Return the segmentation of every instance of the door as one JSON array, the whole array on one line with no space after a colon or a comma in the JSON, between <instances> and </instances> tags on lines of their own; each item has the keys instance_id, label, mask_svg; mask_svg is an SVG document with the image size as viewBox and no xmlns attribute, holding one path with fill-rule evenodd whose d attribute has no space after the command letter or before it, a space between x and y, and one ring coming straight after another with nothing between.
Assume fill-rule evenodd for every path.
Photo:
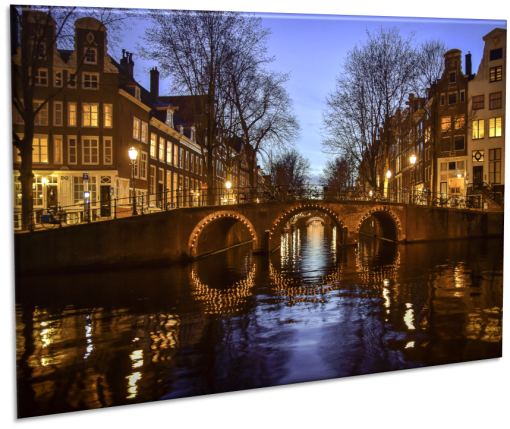
<instances>
[{"instance_id":1,"label":"door","mask_svg":"<svg viewBox=\"0 0 510 429\"><path fill-rule=\"evenodd\" d=\"M473 188L476 189L481 189L483 182L483 166L476 166L474 167L473 168Z\"/></svg>"},{"instance_id":2,"label":"door","mask_svg":"<svg viewBox=\"0 0 510 429\"><path fill-rule=\"evenodd\" d=\"M47 206L48 208L53 207L57 207L58 205L58 189L56 184L54 185L49 185L45 188L47 188Z\"/></svg>"},{"instance_id":3,"label":"door","mask_svg":"<svg viewBox=\"0 0 510 429\"><path fill-rule=\"evenodd\" d=\"M106 185L102 185L101 187L100 185L100 216L103 217L110 217L111 215L110 189L110 185L104 186Z\"/></svg>"}]
</instances>

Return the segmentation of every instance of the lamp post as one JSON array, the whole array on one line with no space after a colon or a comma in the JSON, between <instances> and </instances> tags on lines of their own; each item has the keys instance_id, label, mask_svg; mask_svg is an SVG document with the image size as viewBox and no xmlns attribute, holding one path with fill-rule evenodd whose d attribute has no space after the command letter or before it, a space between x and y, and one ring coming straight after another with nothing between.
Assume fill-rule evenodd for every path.
<instances>
[{"instance_id":1,"label":"lamp post","mask_svg":"<svg viewBox=\"0 0 510 429\"><path fill-rule=\"evenodd\" d=\"M138 214L136 206L135 185L135 181L134 168L138 154L138 151L133 147L131 147L128 152L129 156L131 160L132 172L132 188L133 190L132 194L133 202L133 210L132 215L137 215Z\"/></svg>"},{"instance_id":2,"label":"lamp post","mask_svg":"<svg viewBox=\"0 0 510 429\"><path fill-rule=\"evenodd\" d=\"M417 159L416 155L413 153L410 158L411 165L413 166L413 178L415 174L415 166ZM414 187L412 184L412 203L414 203Z\"/></svg>"},{"instance_id":3,"label":"lamp post","mask_svg":"<svg viewBox=\"0 0 510 429\"><path fill-rule=\"evenodd\" d=\"M230 181L227 181L225 184L225 185L227 189L227 205L231 204L230 203L230 189L232 185Z\"/></svg>"},{"instance_id":4,"label":"lamp post","mask_svg":"<svg viewBox=\"0 0 510 429\"><path fill-rule=\"evenodd\" d=\"M389 199L390 198L389 193L389 181L392 175L391 171L389 169L386 174L386 176L388 180L387 186L386 189L386 195Z\"/></svg>"}]
</instances>

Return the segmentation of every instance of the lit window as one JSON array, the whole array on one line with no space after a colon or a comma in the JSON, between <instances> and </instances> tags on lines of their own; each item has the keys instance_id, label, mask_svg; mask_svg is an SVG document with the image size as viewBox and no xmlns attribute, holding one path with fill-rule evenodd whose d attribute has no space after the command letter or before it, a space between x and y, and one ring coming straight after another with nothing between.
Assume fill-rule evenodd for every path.
<instances>
[{"instance_id":1,"label":"lit window","mask_svg":"<svg viewBox=\"0 0 510 429\"><path fill-rule=\"evenodd\" d=\"M159 140L159 145L158 158L160 161L164 161L165 149L165 142L164 138L160 137Z\"/></svg>"},{"instance_id":2,"label":"lit window","mask_svg":"<svg viewBox=\"0 0 510 429\"><path fill-rule=\"evenodd\" d=\"M141 133L141 141L145 143L147 143L148 129L148 124L144 122L142 122Z\"/></svg>"},{"instance_id":3,"label":"lit window","mask_svg":"<svg viewBox=\"0 0 510 429\"><path fill-rule=\"evenodd\" d=\"M111 165L112 163L113 151L112 142L112 138L110 137L105 137L103 138L104 146L104 155L103 153L104 159L104 164L107 165Z\"/></svg>"},{"instance_id":4,"label":"lit window","mask_svg":"<svg viewBox=\"0 0 510 429\"><path fill-rule=\"evenodd\" d=\"M490 68L490 82L502 81L502 66L499 66L497 67Z\"/></svg>"},{"instance_id":5,"label":"lit window","mask_svg":"<svg viewBox=\"0 0 510 429\"><path fill-rule=\"evenodd\" d=\"M87 127L98 127L99 122L98 119L98 104L82 103L82 126Z\"/></svg>"},{"instance_id":6,"label":"lit window","mask_svg":"<svg viewBox=\"0 0 510 429\"><path fill-rule=\"evenodd\" d=\"M167 141L166 154L166 158L167 156L166 162L169 164L171 164L172 160L172 143L169 141Z\"/></svg>"},{"instance_id":7,"label":"lit window","mask_svg":"<svg viewBox=\"0 0 510 429\"><path fill-rule=\"evenodd\" d=\"M72 102L73 103L68 103L68 114L69 112L68 119L68 125L71 126L76 126L77 124L77 107L76 103Z\"/></svg>"},{"instance_id":8,"label":"lit window","mask_svg":"<svg viewBox=\"0 0 510 429\"><path fill-rule=\"evenodd\" d=\"M151 133L150 152L151 159L152 158L156 158L156 142L157 138L155 134L153 133Z\"/></svg>"},{"instance_id":9,"label":"lit window","mask_svg":"<svg viewBox=\"0 0 510 429\"><path fill-rule=\"evenodd\" d=\"M484 95L480 95L476 96L473 96L473 110L483 109L484 107Z\"/></svg>"},{"instance_id":10,"label":"lit window","mask_svg":"<svg viewBox=\"0 0 510 429\"><path fill-rule=\"evenodd\" d=\"M109 128L111 128L113 124L113 109L112 104L105 104L103 105L104 113L104 127Z\"/></svg>"},{"instance_id":11,"label":"lit window","mask_svg":"<svg viewBox=\"0 0 510 429\"><path fill-rule=\"evenodd\" d=\"M140 140L140 125L141 121L138 118L134 117L133 120L133 138L139 140Z\"/></svg>"},{"instance_id":12,"label":"lit window","mask_svg":"<svg viewBox=\"0 0 510 429\"><path fill-rule=\"evenodd\" d=\"M472 151L472 161L475 162L483 162L484 160L484 151L482 150Z\"/></svg>"},{"instance_id":13,"label":"lit window","mask_svg":"<svg viewBox=\"0 0 510 429\"><path fill-rule=\"evenodd\" d=\"M502 118L501 117L498 117L494 118L490 118L489 121L489 137L501 137L501 122Z\"/></svg>"},{"instance_id":14,"label":"lit window","mask_svg":"<svg viewBox=\"0 0 510 429\"><path fill-rule=\"evenodd\" d=\"M457 130L463 128L465 124L465 117L462 113L462 115L456 115L455 118L455 129Z\"/></svg>"},{"instance_id":15,"label":"lit window","mask_svg":"<svg viewBox=\"0 0 510 429\"><path fill-rule=\"evenodd\" d=\"M497 93L493 93L489 94L489 110L491 110L498 109L502 107L502 92L495 92Z\"/></svg>"},{"instance_id":16,"label":"lit window","mask_svg":"<svg viewBox=\"0 0 510 429\"><path fill-rule=\"evenodd\" d=\"M176 145L174 145L173 163L173 165L177 167L178 165L178 146Z\"/></svg>"},{"instance_id":17,"label":"lit window","mask_svg":"<svg viewBox=\"0 0 510 429\"><path fill-rule=\"evenodd\" d=\"M84 73L82 74L83 80L83 88L86 89L98 89L99 75L96 73Z\"/></svg>"},{"instance_id":18,"label":"lit window","mask_svg":"<svg viewBox=\"0 0 510 429\"><path fill-rule=\"evenodd\" d=\"M63 72L61 71L55 71L54 76L54 86L57 87L62 87L63 81Z\"/></svg>"},{"instance_id":19,"label":"lit window","mask_svg":"<svg viewBox=\"0 0 510 429\"><path fill-rule=\"evenodd\" d=\"M54 164L62 164L63 162L63 143L62 136L55 136L53 137L54 145Z\"/></svg>"},{"instance_id":20,"label":"lit window","mask_svg":"<svg viewBox=\"0 0 510 429\"><path fill-rule=\"evenodd\" d=\"M473 140L482 139L484 138L484 121L485 120L482 119L478 120L473 120L473 128L472 126L473 131L472 138Z\"/></svg>"},{"instance_id":21,"label":"lit window","mask_svg":"<svg viewBox=\"0 0 510 429\"><path fill-rule=\"evenodd\" d=\"M99 161L98 156L99 150L98 137L84 137L82 141L83 141L83 164L98 164Z\"/></svg>"},{"instance_id":22,"label":"lit window","mask_svg":"<svg viewBox=\"0 0 510 429\"><path fill-rule=\"evenodd\" d=\"M33 143L33 163L48 163L48 151L47 136L34 136Z\"/></svg>"},{"instance_id":23,"label":"lit window","mask_svg":"<svg viewBox=\"0 0 510 429\"><path fill-rule=\"evenodd\" d=\"M446 132L450 130L451 126L451 117L442 117L441 126L441 128L442 132Z\"/></svg>"}]
</instances>

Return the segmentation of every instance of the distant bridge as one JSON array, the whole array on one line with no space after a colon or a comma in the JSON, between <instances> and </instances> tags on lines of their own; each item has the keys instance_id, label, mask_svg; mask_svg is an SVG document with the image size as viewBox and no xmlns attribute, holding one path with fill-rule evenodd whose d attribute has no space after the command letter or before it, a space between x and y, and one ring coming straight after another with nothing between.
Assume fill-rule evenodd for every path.
<instances>
[{"instance_id":1,"label":"distant bridge","mask_svg":"<svg viewBox=\"0 0 510 429\"><path fill-rule=\"evenodd\" d=\"M192 259L245 242L251 242L254 252L271 252L279 247L283 228L294 215L305 212L319 212L330 217L332 227L337 228L337 241L341 246L356 245L360 234L366 233L398 242L411 242L497 235L503 235L503 213L496 213L432 207L399 203L387 203L368 201L348 201L307 199L280 202L248 203L235 205L182 208L140 216L136 216L32 233L15 234L16 263L22 272L44 270L44 268L73 267L83 265L125 264Z\"/></svg>"}]
</instances>

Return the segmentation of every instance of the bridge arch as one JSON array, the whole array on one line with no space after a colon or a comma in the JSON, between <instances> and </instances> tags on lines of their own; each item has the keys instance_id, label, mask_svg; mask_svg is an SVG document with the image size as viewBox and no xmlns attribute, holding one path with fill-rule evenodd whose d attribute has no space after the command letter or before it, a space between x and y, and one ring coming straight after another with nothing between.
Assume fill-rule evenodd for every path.
<instances>
[{"instance_id":1,"label":"bridge arch","mask_svg":"<svg viewBox=\"0 0 510 429\"><path fill-rule=\"evenodd\" d=\"M214 212L200 220L191 233L188 243L188 255L194 258L201 255L198 254L198 241L205 228L211 225L212 222L229 219L235 223L238 222L244 224L250 236L253 243L253 250L257 249L258 243L256 231L250 220L238 212L229 210L223 210Z\"/></svg>"},{"instance_id":2,"label":"bridge arch","mask_svg":"<svg viewBox=\"0 0 510 429\"><path fill-rule=\"evenodd\" d=\"M269 249L270 251L278 247L274 241L274 240L280 238L278 233L282 230L284 226L289 220L294 215L304 211L311 210L319 211L327 215L332 219L334 224L339 228L341 234L336 234L341 245L346 244L347 231L347 227L341 219L336 211L325 205L314 203L302 203L286 210L281 214L278 217L273 223L271 228L269 231Z\"/></svg>"},{"instance_id":3,"label":"bridge arch","mask_svg":"<svg viewBox=\"0 0 510 429\"><path fill-rule=\"evenodd\" d=\"M398 216L388 207L375 207L367 212L359 221L356 232L356 242L359 242L359 236L362 225L368 218L372 216L380 222L381 228L383 231L382 237L385 238L396 241L402 241L402 225Z\"/></svg>"},{"instance_id":4,"label":"bridge arch","mask_svg":"<svg viewBox=\"0 0 510 429\"><path fill-rule=\"evenodd\" d=\"M323 225L325 224L325 220L321 217L317 216L313 216L315 217L312 217L306 221L306 226L307 226L311 223L315 221L320 221L322 224Z\"/></svg>"}]
</instances>

